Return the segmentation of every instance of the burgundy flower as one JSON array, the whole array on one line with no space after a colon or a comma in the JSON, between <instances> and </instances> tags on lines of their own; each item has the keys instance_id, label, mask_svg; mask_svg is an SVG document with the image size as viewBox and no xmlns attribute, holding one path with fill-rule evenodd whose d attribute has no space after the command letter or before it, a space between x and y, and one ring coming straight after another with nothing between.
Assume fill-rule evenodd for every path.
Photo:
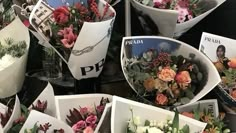
<instances>
[{"instance_id":1,"label":"burgundy flower","mask_svg":"<svg viewBox=\"0 0 236 133\"><path fill-rule=\"evenodd\" d=\"M36 104L37 105L32 104L32 109L39 111L43 113L44 113L45 109L46 111L47 105L47 101L42 101L42 103L39 99Z\"/></svg>"},{"instance_id":2,"label":"burgundy flower","mask_svg":"<svg viewBox=\"0 0 236 133\"><path fill-rule=\"evenodd\" d=\"M97 116L95 115L91 115L86 118L86 123L91 124L95 124L97 120Z\"/></svg>"},{"instance_id":3,"label":"burgundy flower","mask_svg":"<svg viewBox=\"0 0 236 133\"><path fill-rule=\"evenodd\" d=\"M66 6L62 6L58 8L53 11L53 17L58 24L66 24L64 23L68 22L70 13L67 7Z\"/></svg>"},{"instance_id":4,"label":"burgundy flower","mask_svg":"<svg viewBox=\"0 0 236 133\"><path fill-rule=\"evenodd\" d=\"M98 112L101 113L104 111L105 106L103 105L98 106L96 107Z\"/></svg>"},{"instance_id":5,"label":"burgundy flower","mask_svg":"<svg viewBox=\"0 0 236 133\"><path fill-rule=\"evenodd\" d=\"M4 113L6 114L2 114L0 111L0 115L1 125L4 127L6 125L12 114L12 109L8 108L6 112Z\"/></svg>"},{"instance_id":6,"label":"burgundy flower","mask_svg":"<svg viewBox=\"0 0 236 133\"><path fill-rule=\"evenodd\" d=\"M72 126L73 131L76 132L80 131L86 128L86 122L82 120L79 121L75 124Z\"/></svg>"},{"instance_id":7,"label":"burgundy flower","mask_svg":"<svg viewBox=\"0 0 236 133\"><path fill-rule=\"evenodd\" d=\"M85 115L89 113L87 112L89 112L87 107L82 107L84 108L80 108L80 113L81 115Z\"/></svg>"}]
</instances>

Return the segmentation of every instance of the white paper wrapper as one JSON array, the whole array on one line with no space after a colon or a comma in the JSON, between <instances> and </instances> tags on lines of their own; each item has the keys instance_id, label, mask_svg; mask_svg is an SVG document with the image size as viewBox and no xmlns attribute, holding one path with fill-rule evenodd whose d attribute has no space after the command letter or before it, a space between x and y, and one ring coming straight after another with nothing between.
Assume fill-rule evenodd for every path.
<instances>
[{"instance_id":1,"label":"white paper wrapper","mask_svg":"<svg viewBox=\"0 0 236 133\"><path fill-rule=\"evenodd\" d=\"M201 41L199 47L199 51L200 51L206 55L212 62L217 62L217 53L216 53L218 45L222 45L224 46L226 51L225 52L225 57L227 57L229 59L235 58L236 56L236 52L235 54L236 49L235 44L236 44L236 40L235 40L228 38L212 34L204 32L203 33L201 39ZM230 106L232 106L236 107L236 100L232 97L230 95L227 91L226 93L227 88L226 86L226 90L220 86L218 86L215 90L216 94L218 95L221 100Z\"/></svg>"},{"instance_id":2,"label":"white paper wrapper","mask_svg":"<svg viewBox=\"0 0 236 133\"><path fill-rule=\"evenodd\" d=\"M144 21L140 23L146 23L145 28L143 29L148 29L148 26L150 26L147 21L152 20L155 24L156 26L159 31L155 31L151 33L159 33L159 35L169 37L178 37L182 35L182 34L186 32L196 24L204 18L213 11L225 1L226 0L200 0L200 4L202 2L205 4L201 4L204 8L205 6L207 11L200 15L190 20L183 23L177 24L176 21L177 23L178 12L173 10L171 11L172 10L159 9L143 5L135 0L131 0L131 2L134 8L138 11L140 16L138 17L144 20ZM145 16L149 16L149 19L150 20L145 20Z\"/></svg>"},{"instance_id":3,"label":"white paper wrapper","mask_svg":"<svg viewBox=\"0 0 236 133\"><path fill-rule=\"evenodd\" d=\"M125 133L127 128L128 123L126 122L128 121L132 118L130 110L130 108L132 108L135 116L139 116L142 122L144 122L140 124L143 125L145 120L155 120L158 122L165 122L168 118L172 118L173 120L175 113L170 111L159 108L152 106L140 103L122 98L115 96L113 98L112 108L111 123L111 133ZM180 127L182 127L186 124L189 125L190 129L190 133L202 132L204 129L207 123L203 123L181 115L180 114L179 119Z\"/></svg>"},{"instance_id":4,"label":"white paper wrapper","mask_svg":"<svg viewBox=\"0 0 236 133\"><path fill-rule=\"evenodd\" d=\"M67 133L74 133L71 127L70 127L63 122L53 117L43 113L33 110L32 110L29 115L21 130L20 129L20 133L24 133L25 129L31 129L33 128L35 123L37 123L38 127L40 123L41 124L44 125L46 123L50 123L51 125L51 127L49 127L48 133L52 133L54 130L55 129L65 129L63 130Z\"/></svg>"},{"instance_id":5,"label":"white paper wrapper","mask_svg":"<svg viewBox=\"0 0 236 133\"><path fill-rule=\"evenodd\" d=\"M112 31L113 23L115 19L115 10L111 7L109 7L108 13L114 13L114 17L110 19L99 22L85 22L78 36L68 61L64 60L68 65L73 77L79 80L80 79L95 77L99 76L102 70L106 55L111 33ZM53 46L47 42L49 42L49 40L43 33L44 30L50 29L51 28L45 24L49 20L50 22L50 17L53 10L52 8L48 7L48 5L42 3L42 0L39 0L35 7L30 16L30 23L42 37L38 37L40 41L44 37L45 42L41 43L45 46ZM59 1L56 2L51 0L47 0L50 6L54 8L63 4ZM103 13L105 2L104 0L99 0L98 6L99 12ZM45 10L48 10L40 17L36 16ZM55 48L54 50L60 55L58 51ZM42 11L40 9L41 5L43 7ZM38 28L41 26L46 26L43 28ZM67 1L72 3L69 4L73 3L71 1Z\"/></svg>"},{"instance_id":6,"label":"white paper wrapper","mask_svg":"<svg viewBox=\"0 0 236 133\"><path fill-rule=\"evenodd\" d=\"M212 90L221 80L217 70L216 69L210 60L203 54L196 49L187 44L184 43L173 39L163 37L151 36L134 36L132 37L124 37L122 42L121 53L121 63L123 72L127 81L134 91L138 93L138 90L133 85L130 81L127 70L126 69L127 64L127 60L135 59L138 56L142 55L142 53L148 50L152 49L156 50L161 51L161 50L168 51L169 54L179 56L177 55L181 55L186 58L190 58L189 55L194 55L194 60L196 61L200 61L200 66L197 67L201 67L202 71L204 71L205 82L202 86L202 88L197 88L197 91L199 91L189 103L193 103L199 100L200 99Z\"/></svg>"},{"instance_id":7,"label":"white paper wrapper","mask_svg":"<svg viewBox=\"0 0 236 133\"><path fill-rule=\"evenodd\" d=\"M12 126L12 125L14 121L15 120L20 117L21 113L20 102L17 95L16 94L14 108L12 112L12 114L6 125L3 127L3 129L4 133L7 132ZM3 133L3 132L0 132L1 133ZM5 109L7 109L6 107Z\"/></svg>"},{"instance_id":8,"label":"white paper wrapper","mask_svg":"<svg viewBox=\"0 0 236 133\"><path fill-rule=\"evenodd\" d=\"M25 72L28 54L28 52L30 41L29 33L27 27L24 26L24 25L18 17L16 17L14 21L10 23L10 24L0 31L0 33L1 39L0 37L0 42L4 41L4 39L11 38L15 41L17 42L20 41L25 41L27 45L27 50L26 48L25 54L18 59L12 64L3 70L0 71L0 98L3 98L11 96L15 94L20 91L25 77Z\"/></svg>"},{"instance_id":9,"label":"white paper wrapper","mask_svg":"<svg viewBox=\"0 0 236 133\"><path fill-rule=\"evenodd\" d=\"M49 82L48 85L46 87L36 99L32 104L34 105L37 105L38 100L41 100L39 101L43 102L47 101L47 107L44 113L54 117L56 117L56 111L55 98L53 88L51 84ZM32 107L32 105L28 108L31 109Z\"/></svg>"},{"instance_id":10,"label":"white paper wrapper","mask_svg":"<svg viewBox=\"0 0 236 133\"><path fill-rule=\"evenodd\" d=\"M90 107L94 108L94 105L99 105L102 98L102 97L107 98L108 98L111 103L112 101L112 96L107 94L82 94L84 95L79 95L61 96L55 96L57 112L57 117L58 119L64 121L66 124L67 115L71 115L69 114L69 110L75 108L79 109L79 107ZM107 108L106 112L104 109L104 113L103 113L101 118L95 131L93 132L97 133L99 128L100 128L102 121L102 119L103 121L105 116L108 111L109 107L109 105L105 108Z\"/></svg>"},{"instance_id":11,"label":"white paper wrapper","mask_svg":"<svg viewBox=\"0 0 236 133\"><path fill-rule=\"evenodd\" d=\"M217 118L219 116L219 112L218 103L216 99L213 99L209 100L204 100L198 101L194 103L189 104L177 107L178 112L182 113L183 112L191 112L195 109L199 107L197 106L200 106L200 110L202 113L205 109L206 110L211 113L212 113L215 118Z\"/></svg>"}]
</instances>

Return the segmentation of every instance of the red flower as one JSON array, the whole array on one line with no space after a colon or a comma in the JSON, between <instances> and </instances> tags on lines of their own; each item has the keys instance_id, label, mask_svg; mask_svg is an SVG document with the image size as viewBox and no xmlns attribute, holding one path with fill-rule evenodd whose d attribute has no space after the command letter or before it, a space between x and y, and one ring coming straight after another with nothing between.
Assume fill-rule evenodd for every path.
<instances>
[{"instance_id":1,"label":"red flower","mask_svg":"<svg viewBox=\"0 0 236 133\"><path fill-rule=\"evenodd\" d=\"M66 6L62 6L58 8L53 11L53 17L58 24L63 24L67 22L68 22L70 13L67 7Z\"/></svg>"},{"instance_id":2,"label":"red flower","mask_svg":"<svg viewBox=\"0 0 236 133\"><path fill-rule=\"evenodd\" d=\"M194 118L194 114L189 112L182 112L181 114L190 118Z\"/></svg>"},{"instance_id":3,"label":"red flower","mask_svg":"<svg viewBox=\"0 0 236 133\"><path fill-rule=\"evenodd\" d=\"M163 94L159 93L158 95L157 93L156 100L155 102L160 105L167 105L168 101L168 98Z\"/></svg>"}]
</instances>

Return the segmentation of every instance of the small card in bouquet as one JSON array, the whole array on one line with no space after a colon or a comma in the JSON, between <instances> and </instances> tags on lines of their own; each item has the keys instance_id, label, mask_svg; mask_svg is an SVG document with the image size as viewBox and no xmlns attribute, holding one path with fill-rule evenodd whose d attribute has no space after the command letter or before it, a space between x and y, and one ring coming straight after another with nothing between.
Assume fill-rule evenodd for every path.
<instances>
[{"instance_id":1,"label":"small card in bouquet","mask_svg":"<svg viewBox=\"0 0 236 133\"><path fill-rule=\"evenodd\" d=\"M67 0L63 1L47 0L45 1L39 0L30 15L29 19L31 24L37 32L39 39L41 39L43 45L47 47L51 47L62 59L68 66L74 78L79 79L95 77L99 75L102 70L106 55L111 35L112 29L116 14L115 10L104 0Z\"/></svg>"},{"instance_id":2,"label":"small card in bouquet","mask_svg":"<svg viewBox=\"0 0 236 133\"><path fill-rule=\"evenodd\" d=\"M110 119L108 118L107 120L107 112L109 116L109 111L111 107L111 105L107 103L113 102L112 101L112 96L107 94L84 94L82 95L59 96L55 96L57 112L57 117L58 119L63 121L72 127L74 131L82 131L86 130L90 128L96 133L100 130L101 130L102 123L108 123ZM105 130L109 130L110 127L105 127L109 129L102 129ZM82 124L80 123L87 126L79 126Z\"/></svg>"},{"instance_id":3,"label":"small card in bouquet","mask_svg":"<svg viewBox=\"0 0 236 133\"><path fill-rule=\"evenodd\" d=\"M221 82L216 89L215 88L217 94L223 101L231 106L236 106L236 75L236 52L235 54L236 48L235 46L236 40L208 33L203 33L201 39L199 50L209 58L217 69L221 78Z\"/></svg>"},{"instance_id":4,"label":"small card in bouquet","mask_svg":"<svg viewBox=\"0 0 236 133\"><path fill-rule=\"evenodd\" d=\"M113 99L112 107L111 126L111 133L126 133L127 131L131 131L131 133L135 133L135 131L144 133L147 130L151 130L157 132L155 133L168 132L168 131L173 132L174 130L185 130L187 128L190 133L202 132L204 129L206 125L206 123L200 122L184 116L176 114L176 113L156 107L141 103L126 99L114 96ZM150 128L147 128L149 124ZM174 129L174 127L177 127L177 129ZM174 124L175 126L172 125Z\"/></svg>"},{"instance_id":5,"label":"small card in bouquet","mask_svg":"<svg viewBox=\"0 0 236 133\"><path fill-rule=\"evenodd\" d=\"M146 33L146 35L159 35L169 37L175 37L175 38L179 37L184 33L186 32L204 18L212 12L219 6L226 1L224 0L184 0L186 1L178 0L167 0L169 1L163 0L131 0L132 5L135 9L141 24L143 28Z\"/></svg>"},{"instance_id":6,"label":"small card in bouquet","mask_svg":"<svg viewBox=\"0 0 236 133\"><path fill-rule=\"evenodd\" d=\"M20 131L20 133L31 133L37 131L47 133L53 133L51 132L58 133L74 133L71 127L66 124L63 122L53 117L43 113L33 110L32 110L29 115L23 126Z\"/></svg>"},{"instance_id":7,"label":"small card in bouquet","mask_svg":"<svg viewBox=\"0 0 236 133\"><path fill-rule=\"evenodd\" d=\"M178 106L184 104L190 103L194 103L205 95L209 92L220 82L220 78L216 69L210 60L200 52L196 49L185 43L172 39L163 37L151 36L137 36L135 37L124 37L123 39L121 51L121 63L123 72L127 81L134 91L140 96L151 102L152 104L165 107L170 106Z\"/></svg>"}]
</instances>

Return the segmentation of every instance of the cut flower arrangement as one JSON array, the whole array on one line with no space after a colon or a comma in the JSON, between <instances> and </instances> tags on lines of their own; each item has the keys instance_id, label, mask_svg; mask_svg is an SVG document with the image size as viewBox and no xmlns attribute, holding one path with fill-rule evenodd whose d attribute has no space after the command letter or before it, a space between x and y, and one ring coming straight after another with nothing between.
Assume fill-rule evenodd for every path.
<instances>
[{"instance_id":1,"label":"cut flower arrangement","mask_svg":"<svg viewBox=\"0 0 236 133\"><path fill-rule=\"evenodd\" d=\"M145 120L144 125L141 125L141 118L139 116L135 116L134 113L133 109L130 109L132 118L128 121L127 133L190 133L190 130L188 125L184 125L181 129L179 126L179 114L176 110L175 115L173 120L167 120L162 122L158 122L155 120Z\"/></svg>"},{"instance_id":2,"label":"cut flower arrangement","mask_svg":"<svg viewBox=\"0 0 236 133\"><path fill-rule=\"evenodd\" d=\"M189 102L195 95L196 88L199 88L200 82L204 82L204 78L203 74L198 62L194 60L194 55L192 55L193 58L186 58L182 56L178 56L170 55L169 53L155 50L151 49L144 52L141 57L135 59L131 59L126 67L130 80L135 87L137 87L140 95L143 96L152 101L155 101L156 104L160 106L170 106L174 105L185 104Z\"/></svg>"},{"instance_id":3,"label":"cut flower arrangement","mask_svg":"<svg viewBox=\"0 0 236 133\"><path fill-rule=\"evenodd\" d=\"M187 21L203 13L204 12L203 8L198 6L198 4L200 0L136 0L143 4L149 6L156 8L163 9L167 9L174 10L178 11L178 16L177 23L182 23Z\"/></svg>"},{"instance_id":4,"label":"cut flower arrangement","mask_svg":"<svg viewBox=\"0 0 236 133\"><path fill-rule=\"evenodd\" d=\"M94 107L81 107L78 109L74 108L73 110L69 110L70 114L71 115L67 115L67 120L66 118L67 123L71 126L75 133L81 133L91 131L89 132L94 132L96 128L97 124L98 124L101 117L105 108L106 103L109 103L109 99L107 98L102 98L99 105L94 105Z\"/></svg>"}]
</instances>

